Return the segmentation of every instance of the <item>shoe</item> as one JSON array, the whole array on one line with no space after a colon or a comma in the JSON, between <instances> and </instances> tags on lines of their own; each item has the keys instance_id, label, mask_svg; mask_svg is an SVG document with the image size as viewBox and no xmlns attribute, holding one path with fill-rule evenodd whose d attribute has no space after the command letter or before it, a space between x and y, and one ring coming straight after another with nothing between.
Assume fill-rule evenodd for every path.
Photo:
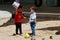
<instances>
[{"instance_id":1,"label":"shoe","mask_svg":"<svg viewBox=\"0 0 60 40\"><path fill-rule=\"evenodd\" d=\"M13 36L17 36L19 34L13 34Z\"/></svg>"},{"instance_id":2,"label":"shoe","mask_svg":"<svg viewBox=\"0 0 60 40\"><path fill-rule=\"evenodd\" d=\"M22 36L24 35L20 34L18 35Z\"/></svg>"},{"instance_id":3,"label":"shoe","mask_svg":"<svg viewBox=\"0 0 60 40\"><path fill-rule=\"evenodd\" d=\"M36 40L34 35L33 37L32 35L31 40Z\"/></svg>"},{"instance_id":4,"label":"shoe","mask_svg":"<svg viewBox=\"0 0 60 40\"><path fill-rule=\"evenodd\" d=\"M17 35L15 34L11 35L13 36Z\"/></svg>"}]
</instances>

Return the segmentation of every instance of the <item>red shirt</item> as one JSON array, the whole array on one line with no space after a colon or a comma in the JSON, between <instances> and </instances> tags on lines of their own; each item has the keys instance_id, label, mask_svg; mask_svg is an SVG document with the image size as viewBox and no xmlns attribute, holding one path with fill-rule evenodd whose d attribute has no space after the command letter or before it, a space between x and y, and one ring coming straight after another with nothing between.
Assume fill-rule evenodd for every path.
<instances>
[{"instance_id":1,"label":"red shirt","mask_svg":"<svg viewBox=\"0 0 60 40\"><path fill-rule=\"evenodd\" d=\"M23 18L24 20L24 15L21 13L16 14L14 15L14 19L15 23L18 23L22 22Z\"/></svg>"}]
</instances>

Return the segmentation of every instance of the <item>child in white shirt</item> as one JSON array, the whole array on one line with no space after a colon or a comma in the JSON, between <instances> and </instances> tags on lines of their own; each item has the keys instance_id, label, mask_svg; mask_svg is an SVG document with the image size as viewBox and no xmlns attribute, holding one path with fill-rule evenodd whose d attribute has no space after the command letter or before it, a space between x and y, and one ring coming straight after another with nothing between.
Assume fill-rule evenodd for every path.
<instances>
[{"instance_id":1,"label":"child in white shirt","mask_svg":"<svg viewBox=\"0 0 60 40\"><path fill-rule=\"evenodd\" d=\"M35 9L36 8L32 7L30 9L31 14L30 15L30 24L32 32L32 36L35 36L35 32L36 20L36 14Z\"/></svg>"}]
</instances>

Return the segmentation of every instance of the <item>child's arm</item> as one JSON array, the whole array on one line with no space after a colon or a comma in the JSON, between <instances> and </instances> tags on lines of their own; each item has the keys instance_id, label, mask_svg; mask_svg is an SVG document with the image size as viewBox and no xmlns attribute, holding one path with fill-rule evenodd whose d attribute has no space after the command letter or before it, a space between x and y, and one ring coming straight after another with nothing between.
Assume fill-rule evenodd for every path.
<instances>
[{"instance_id":1,"label":"child's arm","mask_svg":"<svg viewBox=\"0 0 60 40\"><path fill-rule=\"evenodd\" d=\"M17 9L15 9L16 13L17 15Z\"/></svg>"},{"instance_id":2,"label":"child's arm","mask_svg":"<svg viewBox=\"0 0 60 40\"><path fill-rule=\"evenodd\" d=\"M23 18L25 19L27 17L22 13Z\"/></svg>"},{"instance_id":3,"label":"child's arm","mask_svg":"<svg viewBox=\"0 0 60 40\"><path fill-rule=\"evenodd\" d=\"M28 18L28 23L30 23L30 18Z\"/></svg>"}]
</instances>

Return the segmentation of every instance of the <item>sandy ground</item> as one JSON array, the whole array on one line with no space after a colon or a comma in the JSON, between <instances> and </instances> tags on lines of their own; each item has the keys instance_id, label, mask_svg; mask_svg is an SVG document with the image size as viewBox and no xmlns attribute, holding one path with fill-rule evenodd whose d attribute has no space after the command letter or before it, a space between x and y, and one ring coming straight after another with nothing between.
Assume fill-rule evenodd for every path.
<instances>
[{"instance_id":1,"label":"sandy ground","mask_svg":"<svg viewBox=\"0 0 60 40\"><path fill-rule=\"evenodd\" d=\"M55 33L60 30L60 20L57 20L53 21L47 21L37 22L36 27L36 40L44 40L42 39L47 40L60 40L60 35L56 35ZM31 31L29 23L25 23L22 25L23 35L23 36L12 36L13 33L15 33L15 25L11 25L0 27L0 40L31 40L31 38L27 39L24 38L24 35L26 33L31 33ZM9 18L7 19L1 19L0 21L0 25L1 25L6 22ZM52 38L54 39L50 39L50 36L54 37Z\"/></svg>"}]
</instances>

